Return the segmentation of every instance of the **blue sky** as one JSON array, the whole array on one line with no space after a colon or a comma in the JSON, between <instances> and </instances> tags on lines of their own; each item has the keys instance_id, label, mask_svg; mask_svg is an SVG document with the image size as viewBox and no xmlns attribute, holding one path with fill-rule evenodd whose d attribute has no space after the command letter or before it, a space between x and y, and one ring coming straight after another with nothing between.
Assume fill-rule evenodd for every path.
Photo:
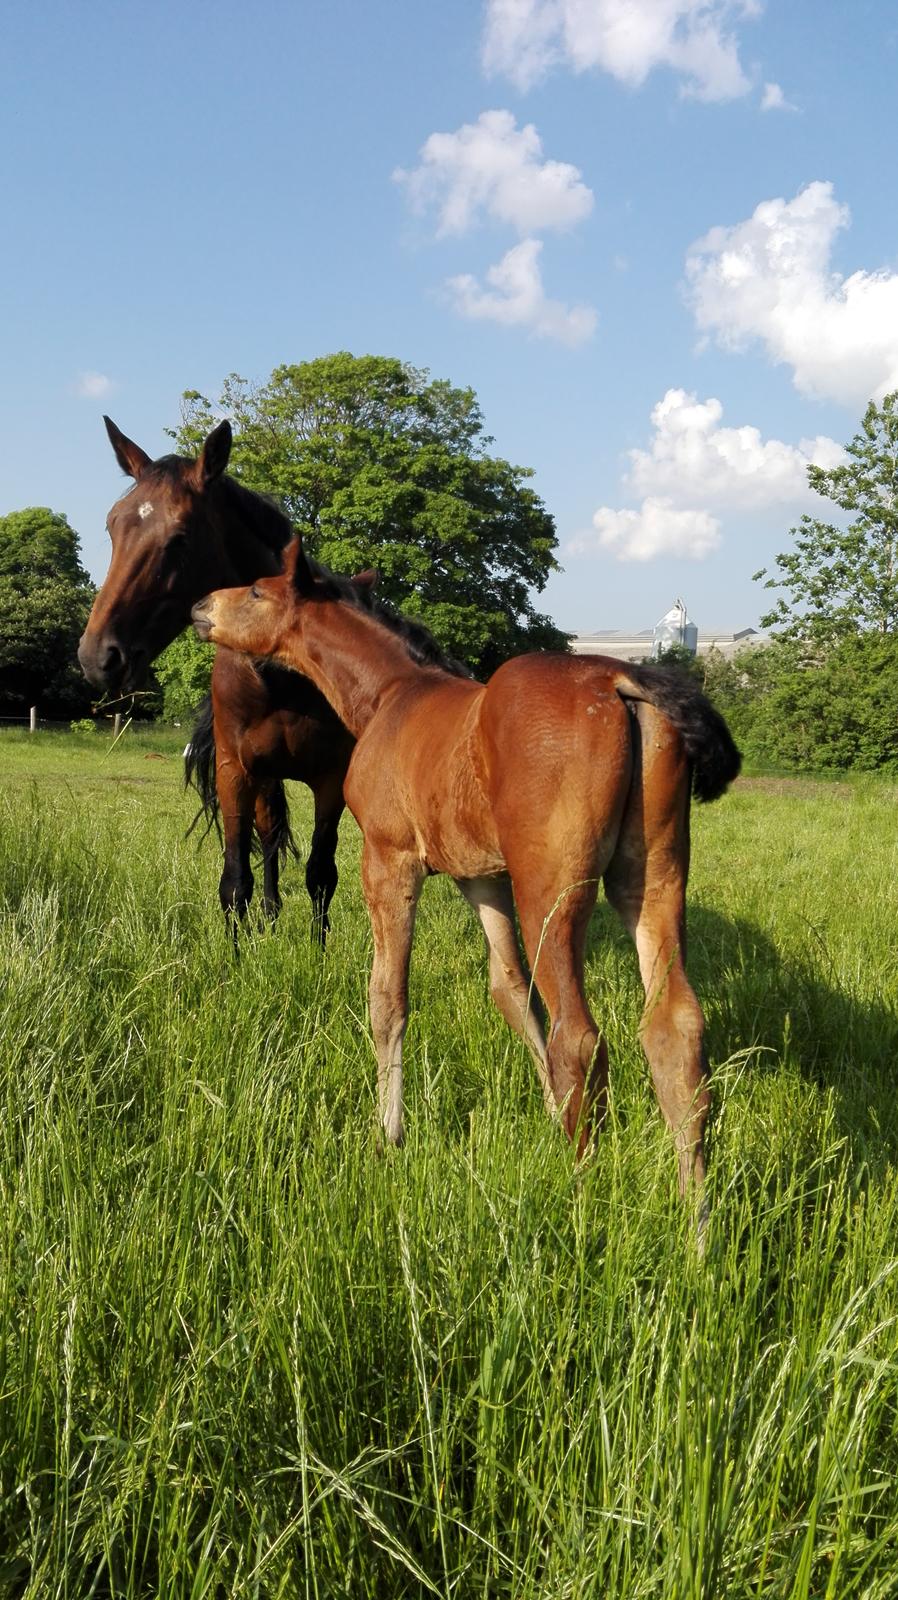
<instances>
[{"instance_id":1,"label":"blue sky","mask_svg":"<svg viewBox=\"0 0 898 1600\"><path fill-rule=\"evenodd\" d=\"M228 371L262 381L274 366L342 349L394 355L477 391L497 453L536 470L535 484L557 522L563 571L541 600L564 628L647 627L681 594L700 627L737 628L758 622L765 595L750 575L788 544L788 529L811 504L804 485L807 461L831 462L855 430L867 397L898 386L898 284L894 85L898 56L898 19L891 4L824 0L503 0L428 6L403 0L309 4L33 3L7 0L0 79L2 439L0 512L45 503L70 516L95 579L106 571L105 512L124 485L100 423L103 410L153 454L164 452L185 387L214 395Z\"/></svg>"}]
</instances>

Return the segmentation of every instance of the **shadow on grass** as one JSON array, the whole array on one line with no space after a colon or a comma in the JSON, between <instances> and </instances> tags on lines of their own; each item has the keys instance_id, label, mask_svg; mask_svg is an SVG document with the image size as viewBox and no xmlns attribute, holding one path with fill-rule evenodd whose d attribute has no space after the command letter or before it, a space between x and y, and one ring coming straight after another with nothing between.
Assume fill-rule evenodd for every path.
<instances>
[{"instance_id":1,"label":"shadow on grass","mask_svg":"<svg viewBox=\"0 0 898 1600\"><path fill-rule=\"evenodd\" d=\"M796 1070L805 1081L830 1091L840 1132L850 1147L853 1166L867 1164L873 1177L898 1157L898 1096L895 1085L895 1064L898 1059L898 1015L876 991L876 974L872 974L871 995L857 995L841 981L827 949L810 928L805 949L777 948L766 931L746 918L730 919L694 903L688 911L688 969L707 1019L706 1043L711 1060L721 1062L745 1052L753 1052L748 1071L755 1077ZM608 903L599 903L590 927L586 957L597 956L609 940L625 952L631 944Z\"/></svg>"}]
</instances>

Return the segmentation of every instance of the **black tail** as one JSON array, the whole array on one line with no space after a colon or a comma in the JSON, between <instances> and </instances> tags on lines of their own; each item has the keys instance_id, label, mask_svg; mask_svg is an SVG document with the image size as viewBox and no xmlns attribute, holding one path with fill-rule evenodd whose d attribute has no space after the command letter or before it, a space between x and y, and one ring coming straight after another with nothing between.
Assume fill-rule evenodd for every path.
<instances>
[{"instance_id":1,"label":"black tail","mask_svg":"<svg viewBox=\"0 0 898 1600\"><path fill-rule=\"evenodd\" d=\"M214 826L218 835L219 843L223 843L220 821L220 809L216 786L215 747L212 704L211 696L206 696L200 706L191 739L184 752L185 770L185 787L194 787L202 803L188 830L188 837L204 819L206 825L200 838L205 838Z\"/></svg>"},{"instance_id":2,"label":"black tail","mask_svg":"<svg viewBox=\"0 0 898 1600\"><path fill-rule=\"evenodd\" d=\"M214 827L223 845L219 802L216 783L216 754L211 696L207 696L201 703L193 733L185 752L185 787L193 786L199 796L200 807L188 830L188 837L204 820L205 826L200 838L205 838ZM274 845L284 861L289 853L297 857L298 853L289 822L289 812L284 785L279 779L268 788L268 801L274 825L272 835ZM258 854L261 848L258 838L254 831L253 851Z\"/></svg>"},{"instance_id":3,"label":"black tail","mask_svg":"<svg viewBox=\"0 0 898 1600\"><path fill-rule=\"evenodd\" d=\"M668 718L681 735L692 769L692 793L697 801L711 801L719 797L737 776L741 767L741 757L725 721L706 696L685 673L671 667L623 666L616 688L623 698L647 701Z\"/></svg>"}]
</instances>

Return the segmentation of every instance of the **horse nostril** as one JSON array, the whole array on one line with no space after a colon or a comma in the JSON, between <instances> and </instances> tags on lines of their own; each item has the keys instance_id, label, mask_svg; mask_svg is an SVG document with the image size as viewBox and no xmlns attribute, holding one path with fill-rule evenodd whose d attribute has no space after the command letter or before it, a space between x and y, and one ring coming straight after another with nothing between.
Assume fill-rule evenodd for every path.
<instances>
[{"instance_id":1,"label":"horse nostril","mask_svg":"<svg viewBox=\"0 0 898 1600\"><path fill-rule=\"evenodd\" d=\"M102 646L98 653L98 664L105 675L110 676L120 673L124 664L123 652L115 642L109 642Z\"/></svg>"}]
</instances>

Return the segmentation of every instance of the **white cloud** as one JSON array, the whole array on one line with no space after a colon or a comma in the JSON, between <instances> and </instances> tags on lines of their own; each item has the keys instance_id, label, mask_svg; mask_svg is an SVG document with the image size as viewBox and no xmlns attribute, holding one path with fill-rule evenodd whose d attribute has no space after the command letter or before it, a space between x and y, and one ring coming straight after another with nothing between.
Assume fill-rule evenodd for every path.
<instances>
[{"instance_id":1,"label":"white cloud","mask_svg":"<svg viewBox=\"0 0 898 1600\"><path fill-rule=\"evenodd\" d=\"M756 426L723 427L721 401L712 397L702 402L682 389L670 389L652 410L653 435L648 448L629 451L630 466L623 487L641 503L638 509L601 507L592 518L598 539L580 537L567 547L576 555L608 550L620 560L647 561L664 555L701 561L721 543L721 523L715 513L756 513L772 507L797 507L814 499L806 478L809 464L830 468L843 459L843 449L826 436L803 440L797 447L776 439L763 440Z\"/></svg>"},{"instance_id":2,"label":"white cloud","mask_svg":"<svg viewBox=\"0 0 898 1600\"><path fill-rule=\"evenodd\" d=\"M836 202L830 182L812 182L789 201L779 198L761 202L750 218L731 227L716 227L691 247L686 264L689 297L698 328L714 335L723 348L742 350L754 340L761 340L771 360L791 366L794 384L801 392L857 406L898 386L898 272L859 270L844 278L831 270L830 259L835 236L851 222L849 208Z\"/></svg>"},{"instance_id":3,"label":"white cloud","mask_svg":"<svg viewBox=\"0 0 898 1600\"><path fill-rule=\"evenodd\" d=\"M542 241L530 238L511 248L487 273L488 289L482 288L473 274L465 274L450 278L446 284L457 312L465 318L491 320L503 325L526 327L536 336L553 338L570 346L581 344L593 335L597 322L597 313L589 306L568 306L545 296L539 264Z\"/></svg>"},{"instance_id":4,"label":"white cloud","mask_svg":"<svg viewBox=\"0 0 898 1600\"><path fill-rule=\"evenodd\" d=\"M487 0L483 55L484 70L509 76L523 91L560 63L578 72L598 67L629 86L638 87L656 67L669 67L681 78L682 92L710 102L733 99L747 93L751 85L741 65L732 24L759 14L758 0Z\"/></svg>"},{"instance_id":5,"label":"white cloud","mask_svg":"<svg viewBox=\"0 0 898 1600\"><path fill-rule=\"evenodd\" d=\"M789 112L794 112L798 110L797 106L787 100L780 85L774 82L769 82L764 84L760 108L763 113L774 110L781 110Z\"/></svg>"},{"instance_id":6,"label":"white cloud","mask_svg":"<svg viewBox=\"0 0 898 1600\"><path fill-rule=\"evenodd\" d=\"M90 399L100 399L109 394L114 388L114 383L110 378L103 374L91 371L86 371L79 374L74 385L76 394L80 397Z\"/></svg>"},{"instance_id":7,"label":"white cloud","mask_svg":"<svg viewBox=\"0 0 898 1600\"><path fill-rule=\"evenodd\" d=\"M629 452L631 464L625 483L636 497L665 495L681 507L699 505L720 510L755 510L776 505L799 504L812 497L807 481L808 464L831 468L844 458L840 444L824 435L795 446L774 438L763 440L756 426L722 427L722 402L712 397L702 402L682 389L670 389L652 410L651 419L655 431L648 450L634 449Z\"/></svg>"},{"instance_id":8,"label":"white cloud","mask_svg":"<svg viewBox=\"0 0 898 1600\"><path fill-rule=\"evenodd\" d=\"M483 112L475 123L464 125L454 133L433 133L422 147L420 164L410 171L395 169L394 180L404 185L413 207L420 213L434 207L438 210L437 237L465 233L485 215L514 227L523 235L549 228L564 229L584 219L591 211L594 197L574 165L543 159L541 139L532 123L518 130L513 113L503 109Z\"/></svg>"},{"instance_id":9,"label":"white cloud","mask_svg":"<svg viewBox=\"0 0 898 1600\"><path fill-rule=\"evenodd\" d=\"M676 509L667 498L647 497L638 510L600 507L593 516L599 547L608 550L620 560L645 562L664 555L700 561L720 545L720 524L709 512L693 509ZM568 547L573 554L594 553L596 543L591 539L573 540Z\"/></svg>"}]
</instances>

